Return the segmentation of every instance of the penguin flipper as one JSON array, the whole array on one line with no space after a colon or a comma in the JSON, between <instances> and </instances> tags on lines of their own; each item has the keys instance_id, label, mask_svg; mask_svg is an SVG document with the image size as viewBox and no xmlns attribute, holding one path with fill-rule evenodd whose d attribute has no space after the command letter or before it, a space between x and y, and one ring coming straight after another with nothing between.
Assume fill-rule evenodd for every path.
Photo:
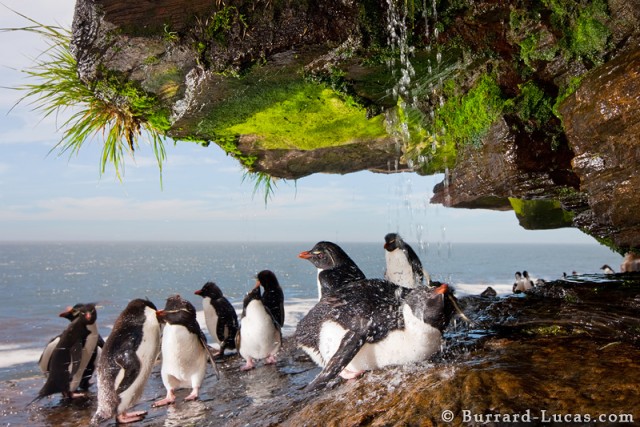
<instances>
[{"instance_id":1,"label":"penguin flipper","mask_svg":"<svg viewBox=\"0 0 640 427\"><path fill-rule=\"evenodd\" d=\"M39 359L38 364L42 372L46 374L50 370L49 366L52 354L60 340L60 334L50 340L43 351Z\"/></svg>"},{"instance_id":2,"label":"penguin flipper","mask_svg":"<svg viewBox=\"0 0 640 427\"><path fill-rule=\"evenodd\" d=\"M116 393L119 394L123 392L129 388L140 374L141 364L137 355L133 349L129 349L121 353L115 358L115 363L120 369L114 374L114 379L116 382L118 377L123 377L119 383L115 383Z\"/></svg>"},{"instance_id":3,"label":"penguin flipper","mask_svg":"<svg viewBox=\"0 0 640 427\"><path fill-rule=\"evenodd\" d=\"M321 372L305 389L311 391L322 388L330 381L338 375L351 361L366 342L366 335L360 335L353 331L348 331L342 339L338 349Z\"/></svg>"},{"instance_id":4,"label":"penguin flipper","mask_svg":"<svg viewBox=\"0 0 640 427\"><path fill-rule=\"evenodd\" d=\"M208 346L205 335L201 330L199 335L200 341L203 346L209 360L212 366L215 375L218 380L220 378L220 374L214 359L215 355L212 353L212 349Z\"/></svg>"}]
</instances>

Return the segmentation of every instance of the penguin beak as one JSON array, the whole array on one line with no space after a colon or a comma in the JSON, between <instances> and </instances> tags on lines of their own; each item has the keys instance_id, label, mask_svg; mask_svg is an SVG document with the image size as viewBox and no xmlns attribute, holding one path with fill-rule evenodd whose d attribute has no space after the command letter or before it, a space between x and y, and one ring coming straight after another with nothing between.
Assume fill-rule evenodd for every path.
<instances>
[{"instance_id":1,"label":"penguin beak","mask_svg":"<svg viewBox=\"0 0 640 427\"><path fill-rule=\"evenodd\" d=\"M197 290L193 293L196 295L200 295L202 294L202 290Z\"/></svg>"},{"instance_id":2,"label":"penguin beak","mask_svg":"<svg viewBox=\"0 0 640 427\"><path fill-rule=\"evenodd\" d=\"M434 292L437 294L446 294L448 290L448 285L446 284L442 284L442 285L435 289Z\"/></svg>"},{"instance_id":3,"label":"penguin beak","mask_svg":"<svg viewBox=\"0 0 640 427\"><path fill-rule=\"evenodd\" d=\"M309 259L313 256L312 255L310 251L304 251L299 254L298 257L304 259Z\"/></svg>"},{"instance_id":4,"label":"penguin beak","mask_svg":"<svg viewBox=\"0 0 640 427\"><path fill-rule=\"evenodd\" d=\"M159 321L164 321L165 310L157 310L156 312L156 316Z\"/></svg>"},{"instance_id":5,"label":"penguin beak","mask_svg":"<svg viewBox=\"0 0 640 427\"><path fill-rule=\"evenodd\" d=\"M73 312L73 307L67 307L66 310L60 313L59 316L60 317L68 318Z\"/></svg>"},{"instance_id":6,"label":"penguin beak","mask_svg":"<svg viewBox=\"0 0 640 427\"><path fill-rule=\"evenodd\" d=\"M255 290L255 288L259 288L261 284L259 280L257 280L255 285L254 288Z\"/></svg>"}]
</instances>

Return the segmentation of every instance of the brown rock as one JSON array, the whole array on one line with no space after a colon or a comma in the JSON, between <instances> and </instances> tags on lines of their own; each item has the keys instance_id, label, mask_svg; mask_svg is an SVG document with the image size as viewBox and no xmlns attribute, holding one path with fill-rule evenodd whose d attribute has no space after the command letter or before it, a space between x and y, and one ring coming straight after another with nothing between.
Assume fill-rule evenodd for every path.
<instances>
[{"instance_id":1,"label":"brown rock","mask_svg":"<svg viewBox=\"0 0 640 427\"><path fill-rule=\"evenodd\" d=\"M637 170L640 163L640 47L625 52L609 62L593 70L583 81L579 89L563 103L560 110L569 143L576 155L572 162L573 169L580 177L581 189L588 194L588 201L594 215L593 230L602 237L609 236L618 247L636 247L640 241L640 217L636 214L640 209L640 198L637 192L640 187L640 175Z\"/></svg>"}]
</instances>

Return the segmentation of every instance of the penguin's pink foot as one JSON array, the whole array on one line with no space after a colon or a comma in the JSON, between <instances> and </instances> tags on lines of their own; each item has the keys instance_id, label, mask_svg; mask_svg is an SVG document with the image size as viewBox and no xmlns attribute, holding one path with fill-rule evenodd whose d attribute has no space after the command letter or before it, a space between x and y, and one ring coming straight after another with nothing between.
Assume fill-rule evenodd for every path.
<instances>
[{"instance_id":1,"label":"penguin's pink foot","mask_svg":"<svg viewBox=\"0 0 640 427\"><path fill-rule=\"evenodd\" d=\"M118 423L123 424L131 423L134 422L141 421L147 413L146 411L136 411L132 412L119 414L116 418Z\"/></svg>"},{"instance_id":2,"label":"penguin's pink foot","mask_svg":"<svg viewBox=\"0 0 640 427\"><path fill-rule=\"evenodd\" d=\"M357 378L362 375L365 371L352 371L345 369L343 369L340 374L340 378L341 377L348 380L352 379Z\"/></svg>"},{"instance_id":3,"label":"penguin's pink foot","mask_svg":"<svg viewBox=\"0 0 640 427\"><path fill-rule=\"evenodd\" d=\"M275 355L270 355L266 358L265 363L266 364L274 364L276 363L276 359Z\"/></svg>"},{"instance_id":4,"label":"penguin's pink foot","mask_svg":"<svg viewBox=\"0 0 640 427\"><path fill-rule=\"evenodd\" d=\"M77 398L86 397L87 395L87 393L85 392L73 392L70 394L70 398L73 399Z\"/></svg>"},{"instance_id":5,"label":"penguin's pink foot","mask_svg":"<svg viewBox=\"0 0 640 427\"><path fill-rule=\"evenodd\" d=\"M167 395L164 399L157 401L153 403L152 407L159 407L174 403L175 401L175 395L172 390L167 391Z\"/></svg>"},{"instance_id":6,"label":"penguin's pink foot","mask_svg":"<svg viewBox=\"0 0 640 427\"><path fill-rule=\"evenodd\" d=\"M199 389L195 388L194 388L190 394L183 400L188 401L193 401L198 399Z\"/></svg>"},{"instance_id":7,"label":"penguin's pink foot","mask_svg":"<svg viewBox=\"0 0 640 427\"><path fill-rule=\"evenodd\" d=\"M253 361L250 357L248 360L247 358L245 365L240 368L241 371L247 371L253 369L255 366Z\"/></svg>"}]
</instances>

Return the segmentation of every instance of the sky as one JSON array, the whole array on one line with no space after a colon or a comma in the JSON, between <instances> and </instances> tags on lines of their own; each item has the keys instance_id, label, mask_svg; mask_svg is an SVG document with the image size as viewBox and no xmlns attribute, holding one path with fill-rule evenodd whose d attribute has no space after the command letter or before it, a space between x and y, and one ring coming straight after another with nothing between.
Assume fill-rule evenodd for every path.
<instances>
[{"instance_id":1,"label":"sky","mask_svg":"<svg viewBox=\"0 0 640 427\"><path fill-rule=\"evenodd\" d=\"M45 117L25 104L15 105L22 93L11 88L33 82L20 71L34 64L34 60L47 46L44 40L25 32L0 32L0 241L98 241L102 240L183 241L306 241L379 242L387 232L399 232L406 240L433 243L485 242L510 243L581 243L597 245L596 240L574 229L528 231L521 228L513 212L458 209L428 204L434 185L442 181L442 175L423 177L409 173L385 175L366 171L344 175L317 174L294 181L278 181L274 195L266 205L262 193L254 194L253 181L243 179L243 168L214 143L207 148L188 142L166 141L167 159L163 169L163 187L152 149L142 141L134 161L127 162L122 183L110 168L101 176L99 166L100 145L97 140L86 144L77 155L60 154L52 149L61 138L62 118ZM74 0L0 0L0 28L24 27L30 24L1 4L47 25L55 24L71 28Z\"/></svg>"}]
</instances>

